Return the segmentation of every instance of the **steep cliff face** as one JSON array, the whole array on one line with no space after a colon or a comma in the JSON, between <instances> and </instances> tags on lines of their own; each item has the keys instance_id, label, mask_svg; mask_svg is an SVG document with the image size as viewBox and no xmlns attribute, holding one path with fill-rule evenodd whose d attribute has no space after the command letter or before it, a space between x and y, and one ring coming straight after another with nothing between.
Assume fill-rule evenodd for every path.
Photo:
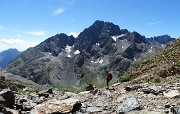
<instances>
[{"instance_id":1,"label":"steep cliff face","mask_svg":"<svg viewBox=\"0 0 180 114\"><path fill-rule=\"evenodd\" d=\"M31 48L24 52L4 68L12 73L17 74L28 79L32 80L37 83L42 84L48 84L56 86L63 85L79 85L83 83L90 83L86 79L92 78L100 82L104 80L106 70L112 71L114 76L113 79L116 80L120 74L124 73L131 65L131 64L144 58L155 53L163 48L159 45L155 45L150 42L143 36L136 32L130 32L125 29L120 29L119 26L112 23L100 21L95 21L92 25L81 32L77 38L75 38L72 36L68 36L65 34L58 34L49 38L35 47Z\"/></svg>"}]
</instances>

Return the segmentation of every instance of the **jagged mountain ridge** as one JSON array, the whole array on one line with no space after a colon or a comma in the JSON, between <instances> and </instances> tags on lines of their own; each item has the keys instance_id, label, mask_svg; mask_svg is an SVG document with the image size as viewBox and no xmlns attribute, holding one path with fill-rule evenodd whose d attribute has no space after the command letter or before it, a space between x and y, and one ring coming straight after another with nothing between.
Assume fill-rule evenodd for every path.
<instances>
[{"instance_id":1,"label":"jagged mountain ridge","mask_svg":"<svg viewBox=\"0 0 180 114\"><path fill-rule=\"evenodd\" d=\"M147 38L147 40L154 44L162 44L166 45L170 43L168 42L171 42L175 40L175 38L172 38L168 35L160 35L162 36L157 36L149 38Z\"/></svg>"},{"instance_id":2,"label":"jagged mountain ridge","mask_svg":"<svg viewBox=\"0 0 180 114\"><path fill-rule=\"evenodd\" d=\"M35 46L35 50L39 50L43 52L51 52L53 56L58 56L58 55L67 45L72 46L74 44L75 38L72 36L68 36L65 34L58 34L56 35L45 40L45 41L41 43L36 47Z\"/></svg>"},{"instance_id":3,"label":"jagged mountain ridge","mask_svg":"<svg viewBox=\"0 0 180 114\"><path fill-rule=\"evenodd\" d=\"M16 49L7 49L9 50L5 50L0 53L0 66L1 68L5 66L12 60L18 56L21 52L20 52Z\"/></svg>"},{"instance_id":4,"label":"jagged mountain ridge","mask_svg":"<svg viewBox=\"0 0 180 114\"><path fill-rule=\"evenodd\" d=\"M153 45L143 36L136 32L132 32L132 33L125 29L120 29L119 26L112 23L100 21L95 21L92 25L81 32L77 38L75 38L72 36L68 36L65 34L58 34L49 38L35 47L34 48L30 48L24 52L18 57L4 68L12 73L17 74L28 79L32 80L37 83L42 84L48 84L56 86L63 85L79 85L83 83L89 83L88 77L94 78L100 81L104 80L105 74L102 73L106 70L113 71L115 80L118 76L126 71L130 67L132 63L141 59L145 57L156 53L161 47L157 45Z\"/></svg>"}]
</instances>

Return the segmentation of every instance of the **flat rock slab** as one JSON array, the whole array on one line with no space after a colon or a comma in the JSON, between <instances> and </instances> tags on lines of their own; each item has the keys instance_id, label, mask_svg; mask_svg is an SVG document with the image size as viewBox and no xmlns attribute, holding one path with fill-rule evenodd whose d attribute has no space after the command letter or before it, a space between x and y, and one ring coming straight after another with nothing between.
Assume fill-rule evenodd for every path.
<instances>
[{"instance_id":1,"label":"flat rock slab","mask_svg":"<svg viewBox=\"0 0 180 114\"><path fill-rule=\"evenodd\" d=\"M79 100L78 99L70 98L69 99L61 100L63 101L58 101L58 100L54 102L55 101L49 101L43 104L40 104L34 107L30 112L30 114L44 114L59 113L67 113L74 112L80 110L81 106L81 104Z\"/></svg>"},{"instance_id":2,"label":"flat rock slab","mask_svg":"<svg viewBox=\"0 0 180 114\"><path fill-rule=\"evenodd\" d=\"M163 93L166 98L169 98L180 97L180 92L177 90L173 90L167 93L163 92L165 93Z\"/></svg>"},{"instance_id":3,"label":"flat rock slab","mask_svg":"<svg viewBox=\"0 0 180 114\"><path fill-rule=\"evenodd\" d=\"M102 109L98 107L89 107L85 110L90 113L102 112Z\"/></svg>"},{"instance_id":4,"label":"flat rock slab","mask_svg":"<svg viewBox=\"0 0 180 114\"><path fill-rule=\"evenodd\" d=\"M134 111L132 111L126 114L173 114L171 113L166 113L167 110L153 109L155 110L148 110L144 109L146 110Z\"/></svg>"}]
</instances>

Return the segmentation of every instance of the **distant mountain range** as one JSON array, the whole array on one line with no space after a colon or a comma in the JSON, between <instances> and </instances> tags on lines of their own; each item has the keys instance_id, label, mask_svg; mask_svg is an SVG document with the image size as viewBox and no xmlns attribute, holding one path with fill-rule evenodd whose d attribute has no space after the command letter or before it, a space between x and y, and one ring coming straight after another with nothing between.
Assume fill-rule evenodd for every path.
<instances>
[{"instance_id":1,"label":"distant mountain range","mask_svg":"<svg viewBox=\"0 0 180 114\"><path fill-rule=\"evenodd\" d=\"M1 68L8 64L9 62L18 56L21 52L20 52L16 49L9 49L7 50L6 50L0 53L0 66Z\"/></svg>"},{"instance_id":2,"label":"distant mountain range","mask_svg":"<svg viewBox=\"0 0 180 114\"><path fill-rule=\"evenodd\" d=\"M41 84L47 84L55 86L80 85L90 83L98 83L105 82L106 71L111 71L113 75L113 80L115 80L131 67L134 63L144 58L155 54L160 51L164 50L164 46L160 44L168 44L175 39L169 38L164 38L163 36L156 38L148 39L141 35L137 32L130 32L126 29L120 29L119 26L109 22L99 21L95 21L91 26L85 29L79 34L77 38L61 33L51 37L42 42L34 48L30 48L25 51L19 56L9 63L5 68L8 71L34 81L35 82ZM167 35L164 36L167 37Z\"/></svg>"},{"instance_id":3,"label":"distant mountain range","mask_svg":"<svg viewBox=\"0 0 180 114\"><path fill-rule=\"evenodd\" d=\"M171 42L175 40L175 38L172 38L168 35L160 35L162 36L157 36L149 38L146 39L154 44L162 44L166 45L170 43L168 42Z\"/></svg>"}]
</instances>

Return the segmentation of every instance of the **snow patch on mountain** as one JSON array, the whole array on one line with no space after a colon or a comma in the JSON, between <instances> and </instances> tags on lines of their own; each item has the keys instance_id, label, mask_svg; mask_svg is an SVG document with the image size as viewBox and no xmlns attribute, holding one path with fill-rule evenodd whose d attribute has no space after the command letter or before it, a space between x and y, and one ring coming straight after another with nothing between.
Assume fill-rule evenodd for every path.
<instances>
[{"instance_id":1,"label":"snow patch on mountain","mask_svg":"<svg viewBox=\"0 0 180 114\"><path fill-rule=\"evenodd\" d=\"M96 43L96 46L99 46L100 44L101 43Z\"/></svg>"},{"instance_id":2,"label":"snow patch on mountain","mask_svg":"<svg viewBox=\"0 0 180 114\"><path fill-rule=\"evenodd\" d=\"M149 53L152 53L152 47L149 49Z\"/></svg>"},{"instance_id":3,"label":"snow patch on mountain","mask_svg":"<svg viewBox=\"0 0 180 114\"><path fill-rule=\"evenodd\" d=\"M110 33L110 30L108 30L106 31Z\"/></svg>"},{"instance_id":4,"label":"snow patch on mountain","mask_svg":"<svg viewBox=\"0 0 180 114\"><path fill-rule=\"evenodd\" d=\"M74 53L75 55L80 54L80 51L78 50L77 49Z\"/></svg>"},{"instance_id":5,"label":"snow patch on mountain","mask_svg":"<svg viewBox=\"0 0 180 114\"><path fill-rule=\"evenodd\" d=\"M99 62L101 65L103 63L103 59L102 58Z\"/></svg>"},{"instance_id":6,"label":"snow patch on mountain","mask_svg":"<svg viewBox=\"0 0 180 114\"><path fill-rule=\"evenodd\" d=\"M65 51L69 54L71 52L72 46L68 46L68 44L65 48Z\"/></svg>"},{"instance_id":7,"label":"snow patch on mountain","mask_svg":"<svg viewBox=\"0 0 180 114\"><path fill-rule=\"evenodd\" d=\"M104 62L103 58L99 58L95 61L91 61L91 63L97 63L102 64Z\"/></svg>"},{"instance_id":8,"label":"snow patch on mountain","mask_svg":"<svg viewBox=\"0 0 180 114\"><path fill-rule=\"evenodd\" d=\"M114 41L117 41L118 38L125 36L125 34L123 34L121 35L111 36Z\"/></svg>"},{"instance_id":9,"label":"snow patch on mountain","mask_svg":"<svg viewBox=\"0 0 180 114\"><path fill-rule=\"evenodd\" d=\"M68 46L68 44L65 48L66 54L67 52L67 57L71 57L70 53L72 50L72 46Z\"/></svg>"}]
</instances>

